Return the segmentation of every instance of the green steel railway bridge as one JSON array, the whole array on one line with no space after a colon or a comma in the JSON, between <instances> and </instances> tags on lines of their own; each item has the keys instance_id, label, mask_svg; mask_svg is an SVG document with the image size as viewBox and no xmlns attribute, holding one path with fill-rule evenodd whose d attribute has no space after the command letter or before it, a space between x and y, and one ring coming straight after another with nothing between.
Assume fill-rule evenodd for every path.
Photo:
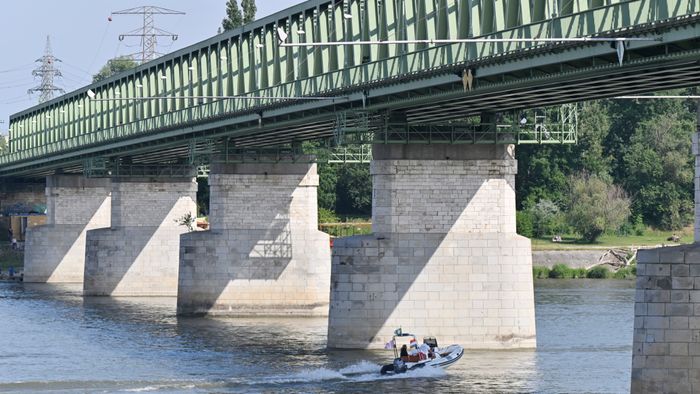
<instances>
[{"instance_id":1,"label":"green steel railway bridge","mask_svg":"<svg viewBox=\"0 0 700 394\"><path fill-rule=\"evenodd\" d=\"M120 296L177 296L177 313L243 316L329 316L328 346L339 348L381 348L398 326L440 338L441 343L459 343L468 348L534 348L536 344L531 242L515 232L515 145L577 142L575 102L693 86L700 84L700 0L310 0L10 116L9 153L0 156L0 207L19 202L46 203L46 225L27 229L24 271L26 282L80 282L85 295ZM631 384L633 392L698 392L698 320L698 244L640 253ZM335 239L330 251L328 235L317 230L317 169L312 156L304 154L302 142L321 139L351 155L371 144L372 234ZM196 210L197 168L208 170L210 193L209 231L186 231Z\"/></svg>"},{"instance_id":2,"label":"green steel railway bridge","mask_svg":"<svg viewBox=\"0 0 700 394\"><path fill-rule=\"evenodd\" d=\"M498 113L550 106L590 99L695 85L698 80L698 0L576 0L560 2L553 0L435 0L371 0L321 1L309 1L168 55L10 116L10 153L0 157L0 177L41 177L55 172L91 174L108 163L129 156L128 162L145 164L201 160L201 154L217 150L276 146L335 135L336 140L353 140L342 135L364 130L372 132L370 142L430 141L436 143L491 143L574 142L576 134L564 131L546 137L519 129L473 127L463 121L469 116ZM325 42L400 41L384 45L285 46ZM637 41L556 41L583 37L649 39ZM282 29L289 38L280 46L278 29ZM497 39L455 42L471 38Z\"/></svg>"}]
</instances>

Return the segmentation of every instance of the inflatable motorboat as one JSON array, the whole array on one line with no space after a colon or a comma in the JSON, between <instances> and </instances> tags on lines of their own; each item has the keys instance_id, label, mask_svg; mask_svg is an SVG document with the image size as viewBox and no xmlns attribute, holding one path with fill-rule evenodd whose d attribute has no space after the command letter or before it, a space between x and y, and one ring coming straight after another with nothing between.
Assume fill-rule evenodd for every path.
<instances>
[{"instance_id":1,"label":"inflatable motorboat","mask_svg":"<svg viewBox=\"0 0 700 394\"><path fill-rule=\"evenodd\" d=\"M461 346L455 344L442 348L438 347L437 340L432 337L425 337L422 345L418 345L415 336L411 334L403 334L399 328L385 348L389 349L393 349L395 357L393 363L382 366L380 373L383 375L403 373L412 370L428 367L439 367L444 368L456 362L462 357L464 350Z\"/></svg>"}]
</instances>

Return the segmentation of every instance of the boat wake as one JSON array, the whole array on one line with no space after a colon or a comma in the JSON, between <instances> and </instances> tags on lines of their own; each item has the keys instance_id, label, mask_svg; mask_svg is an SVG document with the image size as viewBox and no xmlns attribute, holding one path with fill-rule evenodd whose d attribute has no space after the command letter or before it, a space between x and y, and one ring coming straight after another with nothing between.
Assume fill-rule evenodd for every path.
<instances>
[{"instance_id":1,"label":"boat wake","mask_svg":"<svg viewBox=\"0 0 700 394\"><path fill-rule=\"evenodd\" d=\"M301 370L291 374L273 376L255 383L262 384L279 384L300 383L300 384L324 381L334 381L361 382L402 379L423 378L433 378L445 376L445 371L441 368L424 368L408 371L406 373L393 375L380 375L381 365L368 361L364 360L360 362L337 370L325 368L307 369Z\"/></svg>"},{"instance_id":2,"label":"boat wake","mask_svg":"<svg viewBox=\"0 0 700 394\"><path fill-rule=\"evenodd\" d=\"M304 369L287 374L268 376L260 376L256 379L252 380L245 378L233 378L213 381L205 380L172 380L150 381L133 381L129 382L111 381L18 382L8 383L0 383L0 392L11 391L31 392L50 391L58 390L65 393L83 392L86 387L96 391L134 393L159 393L163 392L172 393L213 392L229 392L233 393L273 389L283 387L304 386L308 385L312 387L319 383L343 385L377 381L388 381L400 379L425 379L438 378L445 375L445 371L440 367L426 368L421 368L394 375L380 375L381 365L364 360L336 370L324 367Z\"/></svg>"},{"instance_id":3,"label":"boat wake","mask_svg":"<svg viewBox=\"0 0 700 394\"><path fill-rule=\"evenodd\" d=\"M299 383L306 383L333 380L343 379L347 377L340 372L325 368L318 368L316 369L306 369L287 375L279 375L270 377L254 383L261 384L276 384Z\"/></svg>"}]
</instances>

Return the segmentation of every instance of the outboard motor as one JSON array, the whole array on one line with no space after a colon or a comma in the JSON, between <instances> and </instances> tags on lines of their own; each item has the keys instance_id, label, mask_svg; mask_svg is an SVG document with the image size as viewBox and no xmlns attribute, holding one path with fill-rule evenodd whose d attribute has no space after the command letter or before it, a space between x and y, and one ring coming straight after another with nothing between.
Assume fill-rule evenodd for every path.
<instances>
[{"instance_id":1,"label":"outboard motor","mask_svg":"<svg viewBox=\"0 0 700 394\"><path fill-rule=\"evenodd\" d=\"M392 364L388 364L383 366L380 371L381 375L385 375L391 372L395 374L399 373L403 373L407 371L407 367L404 361L399 358L395 358Z\"/></svg>"},{"instance_id":2,"label":"outboard motor","mask_svg":"<svg viewBox=\"0 0 700 394\"><path fill-rule=\"evenodd\" d=\"M403 373L407 371L407 367L404 361L400 358L395 358L393 362L394 369L394 373Z\"/></svg>"}]
</instances>

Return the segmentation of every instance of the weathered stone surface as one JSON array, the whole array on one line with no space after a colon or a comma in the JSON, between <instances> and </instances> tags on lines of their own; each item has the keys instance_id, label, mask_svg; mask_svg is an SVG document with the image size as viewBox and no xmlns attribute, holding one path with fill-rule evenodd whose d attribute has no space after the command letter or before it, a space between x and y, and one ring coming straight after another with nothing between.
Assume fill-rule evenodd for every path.
<instances>
[{"instance_id":1,"label":"weathered stone surface","mask_svg":"<svg viewBox=\"0 0 700 394\"><path fill-rule=\"evenodd\" d=\"M178 314L204 314L238 316L324 316L328 314L330 278L330 247L328 235L317 230L317 195L318 177L315 164L273 164L213 165L210 174L210 231L183 234L181 238Z\"/></svg>"},{"instance_id":2,"label":"weathered stone surface","mask_svg":"<svg viewBox=\"0 0 700 394\"><path fill-rule=\"evenodd\" d=\"M440 241L427 242L422 234L393 234L391 239L378 239L372 235L335 240L331 282L331 313L329 323L329 346L343 348L380 347L391 338L394 329L401 327L423 335L435 335L444 343L459 343L468 348L535 347L535 327L529 239L513 234L450 233ZM405 250L424 250L423 255L402 261L392 257L361 256L347 245L355 238L373 243L381 255L387 256ZM476 251L469 247L469 242L490 242L492 246ZM397 246L405 239L418 246ZM365 267L375 267L374 272L366 274ZM406 272L398 275L383 274L390 271Z\"/></svg>"},{"instance_id":3,"label":"weathered stone surface","mask_svg":"<svg viewBox=\"0 0 700 394\"><path fill-rule=\"evenodd\" d=\"M188 230L178 222L187 214L196 215L196 199L197 183L192 178L164 180L114 180L112 184L111 227L87 231L84 283L84 295L136 296L177 296L180 235Z\"/></svg>"},{"instance_id":4,"label":"weathered stone surface","mask_svg":"<svg viewBox=\"0 0 700 394\"><path fill-rule=\"evenodd\" d=\"M45 225L27 229L25 248L24 275L24 282L82 283L84 274L86 235L87 230L110 226L110 200L111 188L109 179L90 179L77 175L54 175L47 177L46 183L47 221Z\"/></svg>"},{"instance_id":5,"label":"weathered stone surface","mask_svg":"<svg viewBox=\"0 0 700 394\"><path fill-rule=\"evenodd\" d=\"M700 359L700 290L693 289L696 279L691 260L700 250L700 245L685 245L669 248L663 248L638 254L638 270L637 293L635 308L635 327L633 344L632 379L631 387L633 393L694 393L700 391L700 362L695 362L695 358Z\"/></svg>"},{"instance_id":6,"label":"weathered stone surface","mask_svg":"<svg viewBox=\"0 0 700 394\"><path fill-rule=\"evenodd\" d=\"M331 275L331 299L328 338L328 346L338 348L378 348L391 339L394 330L399 327L416 334L436 336L443 343L459 343L468 348L496 348L535 347L536 341L530 240L515 234L515 209L514 178L516 163L504 147L466 150L474 154L474 160L459 151L448 152L437 148L414 146L382 148L371 165L373 180L373 235L335 239Z\"/></svg>"}]
</instances>

